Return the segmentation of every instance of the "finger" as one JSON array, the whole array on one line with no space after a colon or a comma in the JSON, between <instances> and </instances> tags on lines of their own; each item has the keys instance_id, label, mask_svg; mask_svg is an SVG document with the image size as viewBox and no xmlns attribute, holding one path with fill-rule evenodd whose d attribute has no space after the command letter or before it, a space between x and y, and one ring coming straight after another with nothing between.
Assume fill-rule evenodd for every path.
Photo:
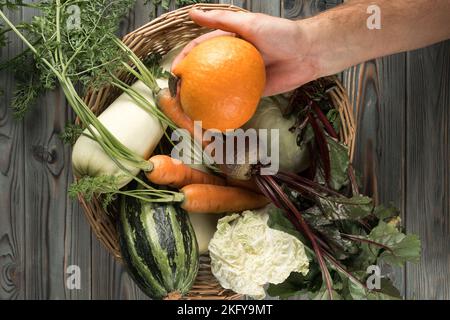
<instances>
[{"instance_id":1,"label":"finger","mask_svg":"<svg viewBox=\"0 0 450 320\"><path fill-rule=\"evenodd\" d=\"M219 10L201 11L203 10L194 9L189 11L189 15L193 21L202 26L207 27L213 29L218 29L239 34L245 36L245 32L247 27L252 23L251 19L254 15L252 13L242 12L238 11L238 12Z\"/></svg>"},{"instance_id":2,"label":"finger","mask_svg":"<svg viewBox=\"0 0 450 320\"><path fill-rule=\"evenodd\" d=\"M176 65L183 60L192 49L201 43L209 39L220 36L235 36L235 34L233 33L223 31L219 30L217 30L205 34L193 40L185 46L178 56L175 58L172 64L171 70L173 71Z\"/></svg>"}]
</instances>

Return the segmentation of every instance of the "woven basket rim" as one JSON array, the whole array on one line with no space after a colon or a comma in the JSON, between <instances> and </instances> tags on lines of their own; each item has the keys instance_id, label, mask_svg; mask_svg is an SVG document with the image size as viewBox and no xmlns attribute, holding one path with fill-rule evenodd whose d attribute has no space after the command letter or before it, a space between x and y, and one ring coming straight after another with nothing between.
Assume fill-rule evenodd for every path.
<instances>
[{"instance_id":1,"label":"woven basket rim","mask_svg":"<svg viewBox=\"0 0 450 320\"><path fill-rule=\"evenodd\" d=\"M239 7L229 4L195 4L165 13L146 24L129 33L123 37L122 41L141 58L153 52L167 52L173 39L169 37L171 30L176 30L175 40L186 42L210 30L196 25L189 19L188 12L193 8L198 8L204 10L218 10L247 11ZM95 198L91 201L87 201L80 196L78 198L87 219L95 235L105 247L117 260L121 261L120 251L114 222L112 217L106 213L100 203L99 199ZM191 291L184 299L240 299L242 295L221 288L218 282L210 272L209 257L201 257L200 272L202 276L198 278ZM353 159L356 129L351 105L347 94L339 80L335 77L336 88L330 92L330 96L341 118L343 126L340 135L341 140L348 146L350 158ZM84 100L95 114L100 114L109 103L120 93L110 86L106 86L98 91L88 90ZM124 80L130 83L135 79L125 76Z\"/></svg>"}]
</instances>

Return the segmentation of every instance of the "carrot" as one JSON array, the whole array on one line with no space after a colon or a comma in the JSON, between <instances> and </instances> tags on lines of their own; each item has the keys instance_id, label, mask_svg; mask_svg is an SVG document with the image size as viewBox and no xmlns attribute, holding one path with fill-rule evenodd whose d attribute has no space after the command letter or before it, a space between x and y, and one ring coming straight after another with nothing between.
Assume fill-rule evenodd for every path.
<instances>
[{"instance_id":1,"label":"carrot","mask_svg":"<svg viewBox=\"0 0 450 320\"><path fill-rule=\"evenodd\" d=\"M194 123L190 117L186 115L182 107L180 102L179 95L173 98L169 90L170 89L166 88L161 90L158 94L157 99L157 103L162 112L179 128L184 129L188 131L192 137L195 137L194 132ZM197 141L205 148L210 142L204 141Z\"/></svg>"},{"instance_id":2,"label":"carrot","mask_svg":"<svg viewBox=\"0 0 450 320\"><path fill-rule=\"evenodd\" d=\"M180 128L185 129L192 135L194 134L194 124L192 120L185 114L182 108L180 103L179 96L172 97L168 88L166 88L161 90L158 94L157 99L157 103L162 112L171 120L175 123L176 126Z\"/></svg>"},{"instance_id":3,"label":"carrot","mask_svg":"<svg viewBox=\"0 0 450 320\"><path fill-rule=\"evenodd\" d=\"M146 178L153 183L160 185L165 185L177 188L181 188L190 184L199 184L226 185L226 182L223 178L194 169L184 164L180 161L165 155L156 155L149 159L154 168L150 171L146 172Z\"/></svg>"},{"instance_id":4,"label":"carrot","mask_svg":"<svg viewBox=\"0 0 450 320\"><path fill-rule=\"evenodd\" d=\"M270 202L267 198L262 195L255 193L245 189L235 187L199 184L192 184L184 187L180 190L185 197L181 207L191 213L217 213L238 212L260 208L266 205Z\"/></svg>"}]
</instances>

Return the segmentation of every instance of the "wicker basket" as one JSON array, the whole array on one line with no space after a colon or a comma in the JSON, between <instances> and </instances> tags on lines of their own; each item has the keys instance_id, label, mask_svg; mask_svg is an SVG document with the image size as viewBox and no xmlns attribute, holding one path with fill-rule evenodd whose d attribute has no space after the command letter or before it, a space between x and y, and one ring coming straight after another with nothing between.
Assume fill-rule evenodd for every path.
<instances>
[{"instance_id":1,"label":"wicker basket","mask_svg":"<svg viewBox=\"0 0 450 320\"><path fill-rule=\"evenodd\" d=\"M165 54L177 45L187 42L210 30L197 25L188 17L188 12L193 6L205 10L211 10L215 9L235 11L245 11L241 8L231 5L209 4L198 4L173 11L163 15L125 36L122 41L136 53L137 57L143 58L152 53ZM92 230L99 240L116 259L121 261L121 257L115 224L112 220L115 215L115 207L109 215L104 211L99 200L95 199L89 202L79 196L79 199ZM195 283L189 294L181 298L190 300L201 299L238 299L242 296L231 291L223 289L211 273L209 256L202 256L200 260L200 269ZM352 111L346 92L338 80L336 79L336 89L330 93L336 108L339 112L342 122L341 138L349 147L350 156L353 156L355 129ZM85 101L95 114L100 114L120 93L110 85L95 92L91 91L86 94ZM131 76L123 74L121 79L131 84L134 80ZM176 300L180 297L172 297Z\"/></svg>"}]
</instances>

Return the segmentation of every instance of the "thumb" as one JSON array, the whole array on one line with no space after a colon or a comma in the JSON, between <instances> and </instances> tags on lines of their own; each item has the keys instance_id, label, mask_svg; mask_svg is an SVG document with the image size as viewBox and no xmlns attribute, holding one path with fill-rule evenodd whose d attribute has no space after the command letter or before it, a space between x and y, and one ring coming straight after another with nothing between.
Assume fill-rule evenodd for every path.
<instances>
[{"instance_id":1,"label":"thumb","mask_svg":"<svg viewBox=\"0 0 450 320\"><path fill-rule=\"evenodd\" d=\"M251 19L254 14L246 12L239 11L235 12L231 11L217 10L204 11L197 9L193 9L189 11L190 18L199 25L213 29L219 29L230 32L236 33L243 36L247 28L247 26L251 25Z\"/></svg>"}]
</instances>

